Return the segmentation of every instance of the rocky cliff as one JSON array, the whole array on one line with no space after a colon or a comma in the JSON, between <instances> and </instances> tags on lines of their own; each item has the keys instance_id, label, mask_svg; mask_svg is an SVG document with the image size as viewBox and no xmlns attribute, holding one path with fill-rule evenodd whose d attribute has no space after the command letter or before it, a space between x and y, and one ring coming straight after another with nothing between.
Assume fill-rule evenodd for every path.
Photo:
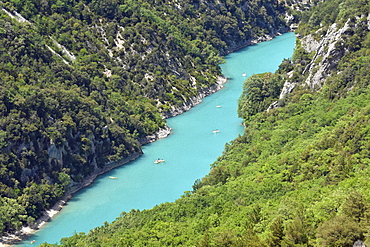
<instances>
[{"instance_id":1,"label":"rocky cliff","mask_svg":"<svg viewBox=\"0 0 370 247\"><path fill-rule=\"evenodd\" d=\"M320 90L324 84L327 78L336 73L342 73L340 69L337 69L338 64L351 50L356 49L354 42L353 37L359 33L366 33L370 31L370 14L365 15L361 15L346 20L344 24L333 23L327 28L323 27L314 34L310 34L305 36L298 35L299 42L305 53L312 57L303 68L301 72L301 77L297 79L293 72L288 73L289 78L285 82L279 98L282 99L295 88L299 86L313 90ZM274 103L275 106L279 104ZM302 64L297 65L301 66Z\"/></svg>"}]
</instances>

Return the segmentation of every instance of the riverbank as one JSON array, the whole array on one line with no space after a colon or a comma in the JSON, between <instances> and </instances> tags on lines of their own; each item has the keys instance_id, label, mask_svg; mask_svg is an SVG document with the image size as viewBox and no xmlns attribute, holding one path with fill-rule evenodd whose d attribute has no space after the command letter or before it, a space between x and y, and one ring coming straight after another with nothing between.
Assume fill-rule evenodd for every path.
<instances>
[{"instance_id":1,"label":"riverbank","mask_svg":"<svg viewBox=\"0 0 370 247\"><path fill-rule=\"evenodd\" d=\"M23 227L19 230L13 233L9 233L0 237L0 247L9 247L28 238L29 237L42 227L63 209L64 205L72 198L73 194L86 187L92 184L97 177L115 168L123 165L135 160L140 157L144 152L140 151L132 154L128 157L116 162L109 162L104 168L96 170L93 174L84 179L81 183L75 185L51 208L43 213L43 216L36 220L36 223L31 226ZM215 84L203 90L196 96L189 99L189 100L179 107L173 107L167 112L162 115L165 119L179 115L189 110L193 107L201 103L203 98L216 92L223 88L223 84L227 83L227 78L223 76L219 76ZM171 134L171 128L166 125L166 126L155 133L139 139L138 141L143 145L147 144L166 137Z\"/></svg>"},{"instance_id":2,"label":"riverbank","mask_svg":"<svg viewBox=\"0 0 370 247\"><path fill-rule=\"evenodd\" d=\"M227 82L227 78L223 76L218 76L216 83L207 88L200 91L198 95L191 98L180 106L178 107L174 107L174 106L168 111L164 113L162 113L162 116L167 119L181 114L185 112L190 110L193 107L201 103L203 98L216 92L223 88L223 85Z\"/></svg>"},{"instance_id":3,"label":"riverbank","mask_svg":"<svg viewBox=\"0 0 370 247\"><path fill-rule=\"evenodd\" d=\"M254 45L262 42L271 40L277 36L279 36L283 34L284 33L292 32L294 31L291 27L287 27L272 33L266 34L265 35L248 39L241 43L236 43L228 47L228 49L221 51L221 55L223 55L224 56L248 46Z\"/></svg>"},{"instance_id":4,"label":"riverbank","mask_svg":"<svg viewBox=\"0 0 370 247\"><path fill-rule=\"evenodd\" d=\"M231 126L240 126L240 119L237 120L222 126L222 122L217 120L231 119L231 116L219 115L218 113L232 112L230 111L223 111L229 107L229 102L233 102L239 95L229 98L224 96L220 97L217 95L213 95L217 100L212 103L210 108L208 107L206 111L201 111L201 114L196 114L196 117L185 121L178 121L178 119L182 119L182 117L172 119L168 122L171 127L172 125L177 136L180 135L180 142L170 142L170 144L166 141L175 139L177 138L167 138L161 142L157 143L165 143L165 147L163 147L154 151L154 156L150 156L144 163L147 164L151 164L155 158L163 156L160 151L164 150L166 160L166 164L170 165L174 164L174 166L168 166L169 169L163 169L163 166L126 166L129 172L131 167L133 169L139 167L140 171L134 170L141 176L146 175L144 179L144 183L139 184L139 188L145 187L146 189L154 187L158 185L159 190L148 193L143 201L146 203L149 197L153 195L157 196L167 189L169 187L172 189L179 184L183 184L179 180L185 177L186 171L191 171L191 174L194 174L195 170L202 166L198 163L201 162L202 157L196 158L197 162L194 162L187 160L190 153L193 160L193 156L206 154L207 158L215 150L214 148L204 151L200 154L196 154L198 150L201 150L206 145L202 144L202 146L197 147L194 142L195 138L200 139L207 139L210 137L209 141L213 143L223 137L230 132ZM248 71L252 74L256 71L261 71L257 65L263 64L268 65L268 70L274 70L277 65L271 67L271 63L262 62L271 59L271 52L276 50L274 49L269 49L267 53L260 50L262 49L257 49L259 53L270 54L261 61L258 54L254 54L250 56L243 55L247 60L239 60L236 62L227 62L229 65L227 70L223 71L229 77L235 80L222 91L227 93L233 85L241 85L241 81L245 80L241 75L245 68L248 67ZM52 240L53 230L44 229L35 235L35 239L40 243L45 241L50 242L54 242L59 241L61 235L59 233L64 231L69 232L69 229L78 229L74 228L79 222L83 222L83 225L87 224L88 219L95 218L93 215L104 215L105 210L111 206L117 200L109 201L109 205L105 205L99 208L105 208L89 216L91 218L81 217L78 215L73 216L73 218L68 215L62 219L70 223L64 224L70 228L64 229L59 229L57 226L56 234L58 238L54 236ZM175 184L171 186L171 181L167 181L158 183L158 178L164 174L164 172L169 170L178 171L179 175L178 179L176 179ZM130 201L139 201L135 196L137 194L144 195L143 191L137 193L138 188L123 196L121 195L126 192L126 187L121 188L116 190L119 197L130 198ZM111 180L108 179L101 183L108 185L107 189L100 191L105 197L110 198L114 197L113 194L106 194L107 190L111 191ZM189 180L192 182L208 173L210 168L207 165L211 164L215 159L213 157L211 161L207 160L206 163L207 169L206 169L200 173L203 174ZM146 155L142 157L145 160L150 153L151 148L158 146L156 145L148 145L144 150ZM221 130L229 130L225 132L221 131L221 135L208 134L215 128L220 128ZM78 206L76 210L84 210L85 206L93 202L91 201L87 203L85 201L84 204L78 202ZM238 134L233 133L232 137L223 138L221 147L223 147L224 144ZM136 203L133 207L133 203L129 202L130 206L125 209L126 211L135 208L139 208ZM180 157L178 151L180 146L185 155L184 157ZM131 182L126 184L131 184L136 181L131 179L131 175L124 180ZM112 207L112 209L117 208L122 208L122 202ZM176 200L172 198L170 199L163 199L156 203L167 201ZM100 193L94 190L95 191L88 197L95 197L95 195ZM195 126L192 123L204 123L205 119L208 123ZM231 58L235 56L240 57L242 52L231 55ZM200 112L196 109L204 109L203 104L202 106L196 107L195 112ZM163 177L170 178L174 178L173 173L170 174ZM120 213L115 212L114 215L110 215L110 220ZM222 153L222 150L218 150L216 155L212 156L217 158L218 153ZM179 131L185 126L187 127L187 131ZM215 105L222 105L222 108L215 108ZM105 216L100 219L98 223L103 222ZM182 122L181 128L176 124ZM195 114L184 114L187 116L192 116ZM43 233L43 237L39 237L39 233ZM80 220L78 222L73 219L77 218ZM185 189L181 189L179 193L183 192ZM144 209L153 207L150 205L145 208ZM123 178L123 173L118 177ZM253 48L247 49L252 51L255 49ZM170 163L175 159L176 163ZM99 206L103 201L105 200L99 201ZM85 227L83 231L89 231ZM261 45L261 47L266 47L266 45ZM159 187L162 183L164 187ZM253 63L249 64L250 59ZM191 143L191 145L186 145L187 143ZM148 174L144 173L149 170ZM188 188L190 184L188 180ZM71 207L75 204L71 203ZM107 210L111 212L115 210ZM207 102L205 105L210 105ZM125 174L127 174L126 169L125 170ZM272 53L276 55L276 52ZM214 127L213 124L217 124ZM92 229L93 227L87 228ZM202 137L207 136L207 138ZM221 95L223 95L221 91Z\"/></svg>"},{"instance_id":5,"label":"riverbank","mask_svg":"<svg viewBox=\"0 0 370 247\"><path fill-rule=\"evenodd\" d=\"M73 190L69 191L59 202L54 205L51 209L47 210L41 218L37 220L36 224L31 227L24 227L18 231L13 234L9 234L6 236L2 236L0 240L0 246L10 246L15 244L27 238L43 226L53 217L58 213L72 196L75 193L79 190L91 184L95 180L97 176L102 174L117 167L125 164L129 162L134 160L142 155L142 151L137 154L131 156L116 163L112 162L112 165L105 167L102 171L99 170L95 173L84 180L84 182L79 185L76 185ZM172 107L168 112L161 114L165 118L170 118L181 114L189 110L193 107L201 103L203 98L218 91L223 88L223 84L227 83L227 78L223 76L219 76L215 84L207 88L202 90L197 96L193 97L185 102L179 107ZM154 134L149 136L142 140L138 140L144 145L154 141L158 139L167 137L171 133L171 129L167 125L165 128ZM274 37L265 37L259 41L263 41L271 39Z\"/></svg>"},{"instance_id":6,"label":"riverbank","mask_svg":"<svg viewBox=\"0 0 370 247\"><path fill-rule=\"evenodd\" d=\"M73 194L86 187L92 184L97 177L113 169L128 163L140 157L144 153L141 151L132 154L129 156L118 161L108 163L104 168L96 170L94 173L84 179L82 182L71 187L61 199L51 208L43 213L43 216L36 220L36 222L31 226L23 227L19 230L13 233L10 233L1 237L0 240L0 247L8 247L26 239L38 230L48 222L53 217L61 211L68 200L72 198Z\"/></svg>"}]
</instances>

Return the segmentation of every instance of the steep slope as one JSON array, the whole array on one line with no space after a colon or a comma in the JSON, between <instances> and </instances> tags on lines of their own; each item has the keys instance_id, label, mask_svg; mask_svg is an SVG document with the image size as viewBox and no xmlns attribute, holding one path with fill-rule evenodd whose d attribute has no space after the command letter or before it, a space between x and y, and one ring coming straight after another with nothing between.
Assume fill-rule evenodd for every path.
<instances>
[{"instance_id":1,"label":"steep slope","mask_svg":"<svg viewBox=\"0 0 370 247\"><path fill-rule=\"evenodd\" d=\"M138 156L142 153L140 144L158 138L158 131L168 135L163 116L169 117L199 102L200 98L220 88L220 55L262 39L268 39L280 32L288 30L283 18L284 8L274 1L258 0L248 2L234 1L179 1L57 0L44 1L28 0L22 1L11 0L0 2L0 99L0 196L0 232L14 231L23 225L32 225L45 209L49 208L68 191L85 184L86 179Z\"/></svg>"},{"instance_id":2,"label":"steep slope","mask_svg":"<svg viewBox=\"0 0 370 247\"><path fill-rule=\"evenodd\" d=\"M339 1L325 1L306 13L298 30L301 37L310 35L322 45L310 54L299 45L292 60L284 61L276 74L255 75L246 81L245 90L240 100L241 108L247 100L255 104L255 109L244 113L243 109L238 109L245 119L246 133L226 146L224 155L215 162L209 175L194 184L194 191L187 193L174 203L165 203L150 210L125 212L114 222L92 230L87 234L79 234L62 240L61 246L91 245L102 246L274 246L348 246L369 244L370 195L369 184L369 109L370 101L369 82L370 66L369 3L364 1L343 0ZM266 107L277 98L285 81L294 82L294 89L279 100L276 108L265 111ZM320 80L311 80L318 71L321 61L324 68L320 73ZM258 98L257 91L263 92ZM340 50L332 49L340 45ZM251 91L250 85L257 89Z\"/></svg>"},{"instance_id":3,"label":"steep slope","mask_svg":"<svg viewBox=\"0 0 370 247\"><path fill-rule=\"evenodd\" d=\"M367 3L362 1L357 1L351 2L348 6L341 1L325 2L318 6L312 8L311 16L303 15L302 23L297 31L301 38L297 48L301 56L294 65L300 67L295 70L296 74L291 74L292 78L287 80L280 98L283 98L286 94L290 92L298 85L318 90L323 86L327 78L343 72L342 76L351 76L350 68L345 69L338 64L343 64L351 57L353 53L359 50L362 46L361 42L365 39L369 31L369 11L367 8ZM345 87L349 90L354 85L349 83L345 83ZM356 81L355 77L350 80ZM358 78L362 81L365 80Z\"/></svg>"}]
</instances>

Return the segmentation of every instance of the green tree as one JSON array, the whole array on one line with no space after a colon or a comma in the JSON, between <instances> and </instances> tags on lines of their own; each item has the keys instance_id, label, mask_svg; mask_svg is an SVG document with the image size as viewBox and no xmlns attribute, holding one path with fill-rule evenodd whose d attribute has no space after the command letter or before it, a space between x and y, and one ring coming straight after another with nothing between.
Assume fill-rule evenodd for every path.
<instances>
[{"instance_id":1,"label":"green tree","mask_svg":"<svg viewBox=\"0 0 370 247\"><path fill-rule=\"evenodd\" d=\"M271 223L270 228L270 233L267 240L268 246L274 246L272 247L282 246L282 242L284 238L285 237L283 220L281 216L279 216Z\"/></svg>"},{"instance_id":2,"label":"green tree","mask_svg":"<svg viewBox=\"0 0 370 247\"><path fill-rule=\"evenodd\" d=\"M353 246L353 245L356 240L363 240L363 231L357 223L352 219L347 216L335 216L335 217L323 223L317 230L316 237L317 235L319 246L340 247L349 247Z\"/></svg>"}]
</instances>

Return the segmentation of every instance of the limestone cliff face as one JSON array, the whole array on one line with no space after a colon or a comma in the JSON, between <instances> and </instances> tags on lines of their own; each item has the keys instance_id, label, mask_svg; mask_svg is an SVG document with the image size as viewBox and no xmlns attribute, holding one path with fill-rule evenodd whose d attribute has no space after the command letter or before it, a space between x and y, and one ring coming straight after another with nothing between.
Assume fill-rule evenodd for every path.
<instances>
[{"instance_id":1,"label":"limestone cliff face","mask_svg":"<svg viewBox=\"0 0 370 247\"><path fill-rule=\"evenodd\" d=\"M321 88L327 76L331 74L333 70L344 55L348 47L343 47L343 38L350 33L351 29L357 27L351 27L348 20L343 27L339 28L337 24L335 23L330 26L325 36L321 40L317 41L311 35L307 36L302 40L302 44L306 51L309 52L316 51L316 52L311 62L308 64L303 72L304 74L308 74L307 78L304 83L305 84L312 89L317 88Z\"/></svg>"},{"instance_id":2,"label":"limestone cliff face","mask_svg":"<svg viewBox=\"0 0 370 247\"><path fill-rule=\"evenodd\" d=\"M366 16L357 16L355 22L348 19L342 27L336 23L333 23L322 36L318 38L318 33L322 32L321 28L314 34L310 34L303 37L298 37L304 50L308 53L314 53L312 59L305 67L302 73L304 77L304 81L294 81L291 74L285 82L280 95L280 99L284 98L287 94L292 92L297 85L301 85L312 90L320 90L325 83L326 78L334 73L340 73L336 68L341 59L346 55L350 48L350 43L347 42L357 29L365 27L370 32L370 15Z\"/></svg>"}]
</instances>

